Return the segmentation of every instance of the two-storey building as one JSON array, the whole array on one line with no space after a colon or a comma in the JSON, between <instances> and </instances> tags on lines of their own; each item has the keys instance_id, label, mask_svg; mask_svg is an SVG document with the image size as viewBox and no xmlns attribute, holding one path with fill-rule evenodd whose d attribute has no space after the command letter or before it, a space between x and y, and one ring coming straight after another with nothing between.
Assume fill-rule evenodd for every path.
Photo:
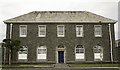
<instances>
[{"instance_id":1,"label":"two-storey building","mask_svg":"<svg viewBox=\"0 0 120 70\"><path fill-rule=\"evenodd\" d=\"M115 42L114 25L116 22L116 21L90 12L84 11L34 11L29 13L10 19L4 21L4 22L7 26L7 30L6 37L8 38L17 39L21 41L21 46L23 46L24 50L20 50L19 52L15 52L12 56L12 62L15 63L62 63L72 63L91 62L96 62L101 60L105 62L108 62L112 60L115 61L116 59L114 54ZM8 61L8 52L6 58L6 61Z\"/></svg>"}]
</instances>

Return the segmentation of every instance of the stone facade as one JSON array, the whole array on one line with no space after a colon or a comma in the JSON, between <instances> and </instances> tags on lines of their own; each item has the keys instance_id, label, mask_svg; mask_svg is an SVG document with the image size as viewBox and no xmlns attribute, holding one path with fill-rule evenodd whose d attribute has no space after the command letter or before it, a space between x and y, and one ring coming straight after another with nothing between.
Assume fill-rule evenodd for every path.
<instances>
[{"instance_id":1,"label":"stone facade","mask_svg":"<svg viewBox=\"0 0 120 70\"><path fill-rule=\"evenodd\" d=\"M60 45L62 45L66 48L64 49L63 49L65 56L64 63L72 63L89 62L97 62L94 60L94 56L93 47L97 45L98 44L102 46L103 48L103 62L110 62L111 60L111 51L109 29L109 23L100 23L102 22L94 23L77 23L57 23L31 23L19 23L15 22L17 23L13 23L12 32L12 39L17 39L21 41L21 45L27 45L28 49L28 55L27 60L18 60L18 54L16 51L12 56L12 62L15 63L49 63L57 63L57 51L60 50L56 48ZM81 61L77 61L75 58L75 47L78 45L83 45L85 49L85 59ZM47 46L47 59L45 60L37 60L37 48L39 45L43 45ZM111 24L111 30L113 51L113 58L115 62L117 54L114 54L115 50L114 51L115 45L115 41L114 28L114 24ZM57 37L57 25L64 25L65 27L65 37ZM41 25L46 25L46 37L38 37L38 26ZM102 37L95 37L94 34L94 25L102 25ZM27 25L27 37L20 37L19 34L19 29L20 25ZM84 33L83 37L76 37L76 25L83 25L83 29ZM10 25L7 21L7 32L6 34L7 38L10 38ZM8 56L6 56L6 61L8 61Z\"/></svg>"}]
</instances>

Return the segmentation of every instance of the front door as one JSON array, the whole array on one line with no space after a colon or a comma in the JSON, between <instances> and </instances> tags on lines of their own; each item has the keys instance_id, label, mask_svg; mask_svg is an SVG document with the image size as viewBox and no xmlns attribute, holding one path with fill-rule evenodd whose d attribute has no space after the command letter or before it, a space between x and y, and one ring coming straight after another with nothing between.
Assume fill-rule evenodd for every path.
<instances>
[{"instance_id":1,"label":"front door","mask_svg":"<svg viewBox=\"0 0 120 70\"><path fill-rule=\"evenodd\" d=\"M58 63L64 63L64 51L58 51Z\"/></svg>"}]
</instances>

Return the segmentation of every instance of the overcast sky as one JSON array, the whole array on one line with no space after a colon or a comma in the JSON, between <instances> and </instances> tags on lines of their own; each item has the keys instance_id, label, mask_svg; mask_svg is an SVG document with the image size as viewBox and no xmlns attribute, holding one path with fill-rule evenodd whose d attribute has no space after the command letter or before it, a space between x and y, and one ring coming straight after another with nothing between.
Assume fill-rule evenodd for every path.
<instances>
[{"instance_id":1,"label":"overcast sky","mask_svg":"<svg viewBox=\"0 0 120 70\"><path fill-rule=\"evenodd\" d=\"M116 20L118 20L118 0L0 0L0 41L1 43L2 39L6 38L6 26L3 22L3 20L6 20L20 15L25 14L32 11L89 11L99 15L103 15L102 16ZM116 37L115 37L117 40L118 36L118 28L116 23L115 28L115 33Z\"/></svg>"}]
</instances>

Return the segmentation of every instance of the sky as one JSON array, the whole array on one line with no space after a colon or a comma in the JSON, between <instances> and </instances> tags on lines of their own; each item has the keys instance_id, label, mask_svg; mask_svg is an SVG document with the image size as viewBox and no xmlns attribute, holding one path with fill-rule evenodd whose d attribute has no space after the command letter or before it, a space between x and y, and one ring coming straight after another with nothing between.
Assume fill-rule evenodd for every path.
<instances>
[{"instance_id":1,"label":"sky","mask_svg":"<svg viewBox=\"0 0 120 70\"><path fill-rule=\"evenodd\" d=\"M92 12L96 14L101 15L105 17L113 19L118 21L118 1L120 0L0 0L0 42L2 42L2 40L6 38L6 24L3 23L3 20L5 20L16 17L17 16L25 14L32 11L87 11ZM118 39L118 23L116 23L115 26L115 38Z\"/></svg>"}]
</instances>

